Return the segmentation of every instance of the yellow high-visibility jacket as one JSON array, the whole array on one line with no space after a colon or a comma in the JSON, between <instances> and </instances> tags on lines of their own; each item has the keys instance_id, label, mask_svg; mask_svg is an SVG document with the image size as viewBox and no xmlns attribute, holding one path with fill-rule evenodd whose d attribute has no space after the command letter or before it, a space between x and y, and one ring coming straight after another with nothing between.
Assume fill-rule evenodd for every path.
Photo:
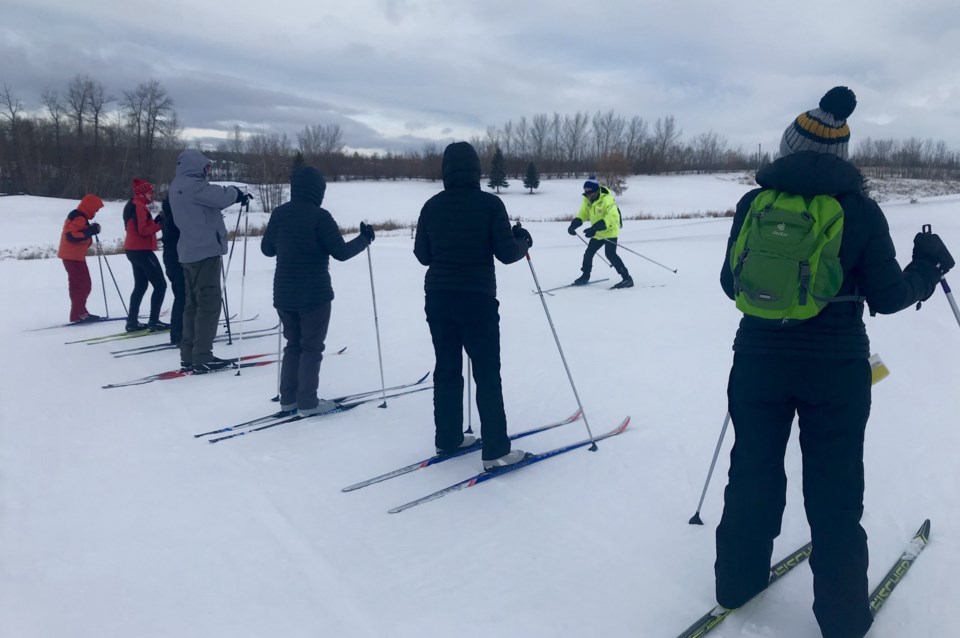
<instances>
[{"instance_id":1,"label":"yellow high-visibility jacket","mask_svg":"<svg viewBox=\"0 0 960 638\"><path fill-rule=\"evenodd\" d=\"M577 215L578 218L585 222L589 221L591 225L603 220L606 226L604 230L597 232L593 237L597 239L605 239L618 238L620 230L620 212L612 194L606 186L600 186L600 196L592 202L584 196L581 207Z\"/></svg>"}]
</instances>

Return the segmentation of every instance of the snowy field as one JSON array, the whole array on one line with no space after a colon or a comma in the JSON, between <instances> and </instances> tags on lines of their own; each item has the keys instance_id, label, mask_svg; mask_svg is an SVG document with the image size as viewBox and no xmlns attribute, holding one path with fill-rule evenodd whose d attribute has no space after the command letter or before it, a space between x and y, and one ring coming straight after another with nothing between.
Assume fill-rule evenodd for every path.
<instances>
[{"instance_id":1,"label":"snowy field","mask_svg":"<svg viewBox=\"0 0 960 638\"><path fill-rule=\"evenodd\" d=\"M578 450L393 516L387 510L479 472L479 454L468 455L348 494L340 488L432 455L431 392L364 405L348 413L295 423L210 445L192 435L269 413L275 406L276 366L106 390L100 386L178 367L176 351L113 359L109 351L165 340L159 336L87 346L64 341L115 332L121 323L31 331L68 320L67 279L60 260L0 260L0 299L6 308L0 334L8 362L0 376L0 636L15 638L149 638L484 637L674 637L713 605L714 529L720 518L731 430L702 511L705 527L689 526L726 411L725 390L738 314L717 283L730 219L626 221L623 245L678 270L676 274L623 251L637 288L612 292L601 286L559 291L547 300L592 429L599 434L631 415L630 429L591 452ZM871 638L954 636L953 606L960 597L960 504L957 499L960 329L939 289L921 311L867 319L873 351L881 355L892 374L876 386L866 445L866 509L871 585L878 581L925 518L932 519L931 543L879 616ZM498 268L504 392L511 432L564 418L577 408L526 261ZM403 384L433 369L433 351L423 313L423 268L414 260L409 230L380 236L371 248L386 384ZM349 349L323 363L320 394L328 397L378 388L380 380L367 256L331 266L336 295L326 351ZM804 566L729 618L711 636L816 637L810 569ZM633 178L620 204L624 215L730 209L748 188L736 175ZM389 219L413 221L438 183L331 183L325 204L343 226ZM2 196L3 249L53 244L74 201ZM960 254L960 196L884 204L903 266L909 259L913 235L927 222ZM530 221L532 263L544 288L566 284L578 275L583 246L560 222ZM247 329L272 327L271 284L274 265L250 238L244 278L238 251L228 276L231 311L261 315ZM548 181L531 197L517 181L502 196L512 217L540 221L576 212L581 180ZM800 493L800 456L795 433L788 452L789 501L774 560L810 540ZM535 453L586 437L582 421L518 441L515 446ZM276 352L276 337L214 346L219 357ZM107 238L120 236L122 203L111 202L97 217ZM120 254L108 258L125 296L133 285L128 261ZM88 309L104 312L96 258L88 261L95 282ZM121 313L119 299L107 279L110 315ZM616 276L597 259L594 276Z\"/></svg>"}]
</instances>

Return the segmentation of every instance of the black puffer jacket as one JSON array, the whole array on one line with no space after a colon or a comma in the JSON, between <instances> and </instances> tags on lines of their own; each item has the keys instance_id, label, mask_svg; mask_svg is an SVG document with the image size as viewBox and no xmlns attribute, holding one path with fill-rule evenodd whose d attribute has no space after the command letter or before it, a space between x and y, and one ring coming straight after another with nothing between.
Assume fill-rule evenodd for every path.
<instances>
[{"instance_id":1,"label":"black puffer jacket","mask_svg":"<svg viewBox=\"0 0 960 638\"><path fill-rule=\"evenodd\" d=\"M261 246L264 255L278 258L274 279L274 307L284 310L295 311L314 309L334 298L329 269L329 256L343 262L357 255L369 245L369 241L361 235L348 242L344 242L337 224L329 212L320 207L325 191L325 182L319 171L312 167L299 167L291 174L291 201L276 208L271 215Z\"/></svg>"},{"instance_id":2,"label":"black puffer jacket","mask_svg":"<svg viewBox=\"0 0 960 638\"><path fill-rule=\"evenodd\" d=\"M163 258L165 264L179 262L177 244L179 240L180 234L179 228L177 227L169 201L169 198L165 198L162 202L162 222Z\"/></svg>"},{"instance_id":3,"label":"black puffer jacket","mask_svg":"<svg viewBox=\"0 0 960 638\"><path fill-rule=\"evenodd\" d=\"M481 167L479 157L471 145L464 141L448 145L444 153L442 167L444 190L427 201L421 210L416 233L414 253L420 263L429 267L425 277L425 291L461 291L496 296L496 283L494 257L506 264L518 261L526 255L527 245L525 241L514 237L504 204L497 196L480 191Z\"/></svg>"},{"instance_id":4,"label":"black puffer jacket","mask_svg":"<svg viewBox=\"0 0 960 638\"><path fill-rule=\"evenodd\" d=\"M845 278L837 296L856 295L863 296L873 313L892 314L931 296L940 278L933 265L923 261L913 261L902 271L897 261L887 222L880 207L864 193L862 176L852 164L835 156L810 151L784 156L758 172L757 181L762 188L747 193L738 203L721 272L721 284L728 297L734 298L733 275L729 265L729 252L738 235L753 200L762 189L775 189L803 196L834 195L844 210L844 226L839 255ZM732 348L738 352L778 355L796 355L840 359L865 358L869 356L869 342L862 319L863 303L839 302L828 304L815 318L790 326L782 326L774 322L744 315Z\"/></svg>"}]
</instances>

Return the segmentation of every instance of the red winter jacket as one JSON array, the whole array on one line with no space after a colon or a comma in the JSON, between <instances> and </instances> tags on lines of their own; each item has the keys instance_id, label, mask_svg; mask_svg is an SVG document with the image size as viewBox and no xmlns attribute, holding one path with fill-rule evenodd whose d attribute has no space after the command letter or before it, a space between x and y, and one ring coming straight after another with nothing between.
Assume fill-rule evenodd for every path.
<instances>
[{"instance_id":1,"label":"red winter jacket","mask_svg":"<svg viewBox=\"0 0 960 638\"><path fill-rule=\"evenodd\" d=\"M58 254L59 258L72 261L84 261L88 249L92 242L90 228L90 221L103 206L102 200L94 194L88 194L83 197L75 210L68 214L62 229Z\"/></svg>"},{"instance_id":2,"label":"red winter jacket","mask_svg":"<svg viewBox=\"0 0 960 638\"><path fill-rule=\"evenodd\" d=\"M124 250L141 250L156 251L158 247L156 235L162 228L152 217L144 200L140 196L136 196L126 203L123 213L126 232L124 244Z\"/></svg>"}]
</instances>

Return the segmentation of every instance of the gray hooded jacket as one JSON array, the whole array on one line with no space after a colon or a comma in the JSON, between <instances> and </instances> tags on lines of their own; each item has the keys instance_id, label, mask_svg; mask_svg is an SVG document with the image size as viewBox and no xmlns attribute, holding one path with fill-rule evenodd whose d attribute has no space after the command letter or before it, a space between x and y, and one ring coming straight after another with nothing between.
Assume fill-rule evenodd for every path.
<instances>
[{"instance_id":1,"label":"gray hooded jacket","mask_svg":"<svg viewBox=\"0 0 960 638\"><path fill-rule=\"evenodd\" d=\"M240 191L234 186L225 187L211 184L206 180L205 168L211 161L197 150L189 149L182 152L178 157L175 177L169 186L169 200L176 217L176 223L181 232L177 245L180 263L192 263L226 254L228 250L227 232L221 210L237 201Z\"/></svg>"}]
</instances>

